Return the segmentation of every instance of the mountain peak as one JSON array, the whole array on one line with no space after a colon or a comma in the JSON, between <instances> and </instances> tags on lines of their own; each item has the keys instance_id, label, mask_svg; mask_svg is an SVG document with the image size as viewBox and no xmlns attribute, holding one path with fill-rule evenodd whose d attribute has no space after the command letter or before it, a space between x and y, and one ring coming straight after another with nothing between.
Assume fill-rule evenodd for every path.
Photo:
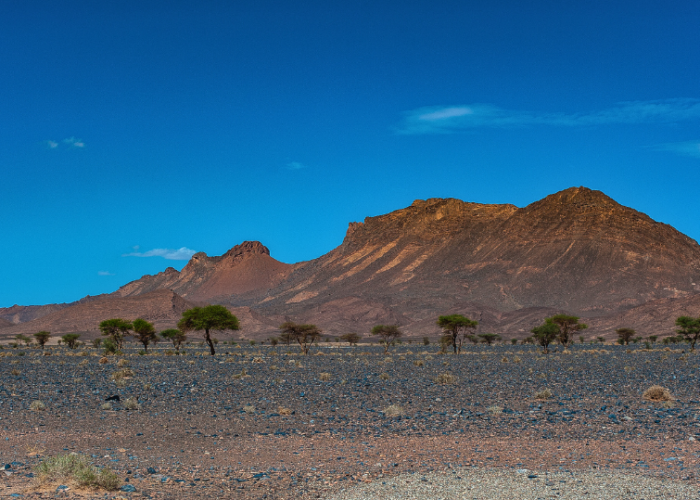
<instances>
[{"instance_id":1,"label":"mountain peak","mask_svg":"<svg viewBox=\"0 0 700 500\"><path fill-rule=\"evenodd\" d=\"M270 255L269 249L263 245L258 241L245 241L240 244L233 247L224 254L221 258L232 257L236 257L245 254L249 254Z\"/></svg>"},{"instance_id":2,"label":"mountain peak","mask_svg":"<svg viewBox=\"0 0 700 500\"><path fill-rule=\"evenodd\" d=\"M583 186L581 187L572 187L550 195L532 204L534 205L539 203L553 205L571 205L584 206L607 207L617 207L621 205L602 192L597 190L593 190Z\"/></svg>"}]
</instances>

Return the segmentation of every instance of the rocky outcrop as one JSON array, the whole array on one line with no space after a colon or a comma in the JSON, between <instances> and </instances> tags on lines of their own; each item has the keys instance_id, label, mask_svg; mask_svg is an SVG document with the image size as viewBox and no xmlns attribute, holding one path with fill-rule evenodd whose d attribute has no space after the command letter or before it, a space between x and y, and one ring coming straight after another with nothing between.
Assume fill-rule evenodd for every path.
<instances>
[{"instance_id":1,"label":"rocky outcrop","mask_svg":"<svg viewBox=\"0 0 700 500\"><path fill-rule=\"evenodd\" d=\"M147 275L120 288L115 294L122 297L135 296L161 288L167 288L190 300L201 301L210 301L216 298L223 300L235 296L264 293L274 287L290 273L294 266L280 262L272 258L268 249L260 243L247 241L235 246L222 256L209 257L203 252L196 253L180 272L170 267L163 272L152 276Z\"/></svg>"}]
</instances>

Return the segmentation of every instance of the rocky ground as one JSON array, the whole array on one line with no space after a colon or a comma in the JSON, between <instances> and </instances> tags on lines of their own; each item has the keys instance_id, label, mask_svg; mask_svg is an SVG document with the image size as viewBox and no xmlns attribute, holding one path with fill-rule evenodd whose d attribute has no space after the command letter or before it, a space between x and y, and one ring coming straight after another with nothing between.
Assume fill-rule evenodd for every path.
<instances>
[{"instance_id":1,"label":"rocky ground","mask_svg":"<svg viewBox=\"0 0 700 500\"><path fill-rule=\"evenodd\" d=\"M613 472L664 481L700 491L700 355L674 349L592 345L579 345L544 356L535 346L470 346L460 355L440 354L435 346L398 346L385 355L381 347L324 345L305 357L294 346L268 347L219 345L216 357L189 345L184 356L168 356L162 348L142 357L133 348L101 365L101 352L95 349L0 349L0 465L5 467L0 497L30 498L77 497L114 498L326 498L369 485L388 485L399 477L429 484L441 475L466 476L465 470L516 472L546 488L546 473ZM111 467L122 480L119 492L86 491L69 484L37 485L34 467L47 457L73 452L86 455L95 465ZM653 384L668 387L676 401L663 403L643 400L642 393ZM536 399L535 394L550 389L549 399Z\"/></svg>"}]
</instances>

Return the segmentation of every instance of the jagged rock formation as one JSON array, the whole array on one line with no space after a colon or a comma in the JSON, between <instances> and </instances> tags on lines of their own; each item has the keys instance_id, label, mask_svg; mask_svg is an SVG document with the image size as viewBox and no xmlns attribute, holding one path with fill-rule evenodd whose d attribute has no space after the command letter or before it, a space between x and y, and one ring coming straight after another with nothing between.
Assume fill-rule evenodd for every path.
<instances>
[{"instance_id":1,"label":"jagged rock formation","mask_svg":"<svg viewBox=\"0 0 700 500\"><path fill-rule=\"evenodd\" d=\"M235 246L223 255L218 257L209 257L203 252L196 253L180 273L170 266L163 272L153 276L147 275L122 287L114 294L122 297L135 296L161 288L167 288L190 300L201 301L209 301L218 297L225 299L230 295L241 296L266 292L288 276L294 266L280 262L272 258L268 249L260 243L247 241Z\"/></svg>"},{"instance_id":2,"label":"jagged rock formation","mask_svg":"<svg viewBox=\"0 0 700 500\"><path fill-rule=\"evenodd\" d=\"M144 297L165 288L187 300L222 303L245 316L242 334L250 337L277 334L275 326L287 319L316 323L329 333L366 332L376 323L399 323L409 335L436 334L435 318L440 314L463 312L480 321L480 330L523 337L546 316L561 311L588 317L591 335L612 334L618 326L638 325L638 331L649 333L649 328L671 329L677 311L700 313L700 247L693 239L632 209L619 204L602 193L585 188L569 188L522 208L511 205L485 205L450 199L416 200L410 207L350 225L342 245L313 261L290 265L275 260L260 242L244 242L218 258L198 252L180 273L172 268L153 276L145 276L120 288L109 300ZM634 317L645 317L649 327L634 321ZM671 320L650 321L659 314ZM9 319L2 309L0 316Z\"/></svg>"}]
</instances>

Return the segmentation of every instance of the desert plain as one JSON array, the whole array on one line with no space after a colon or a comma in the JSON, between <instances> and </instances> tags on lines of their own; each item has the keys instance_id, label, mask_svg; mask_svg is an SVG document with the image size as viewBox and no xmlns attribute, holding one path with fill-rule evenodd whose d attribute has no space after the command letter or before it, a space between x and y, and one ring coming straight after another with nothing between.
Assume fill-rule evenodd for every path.
<instances>
[{"instance_id":1,"label":"desert plain","mask_svg":"<svg viewBox=\"0 0 700 500\"><path fill-rule=\"evenodd\" d=\"M372 486L391 485L398 478L424 488L440 477L467 482L471 474L508 472L534 487L536 498L563 498L561 490L585 473L614 473L630 479L628 496L591 490L579 498L646 498L635 493L633 478L652 478L660 492L667 486L677 493L647 498L700 498L700 396L698 386L700 355L689 351L688 346L575 344L568 349L558 346L545 356L538 345L467 345L460 354L442 353L438 345L413 342L389 348L367 344L320 343L305 357L295 345L261 346L219 344L215 357L198 345L189 345L179 357L162 345L143 356L133 344L120 356L103 357L101 349L59 347L2 349L0 353L0 466L4 467L1 498L227 498L256 499L329 498ZM40 483L35 467L48 457L78 453L96 466L109 468L120 478L117 491L84 489L72 484ZM667 388L672 398L666 401L645 400L644 391L655 384ZM471 498L492 498L489 491L474 485ZM447 498L422 494L414 498Z\"/></svg>"}]
</instances>

